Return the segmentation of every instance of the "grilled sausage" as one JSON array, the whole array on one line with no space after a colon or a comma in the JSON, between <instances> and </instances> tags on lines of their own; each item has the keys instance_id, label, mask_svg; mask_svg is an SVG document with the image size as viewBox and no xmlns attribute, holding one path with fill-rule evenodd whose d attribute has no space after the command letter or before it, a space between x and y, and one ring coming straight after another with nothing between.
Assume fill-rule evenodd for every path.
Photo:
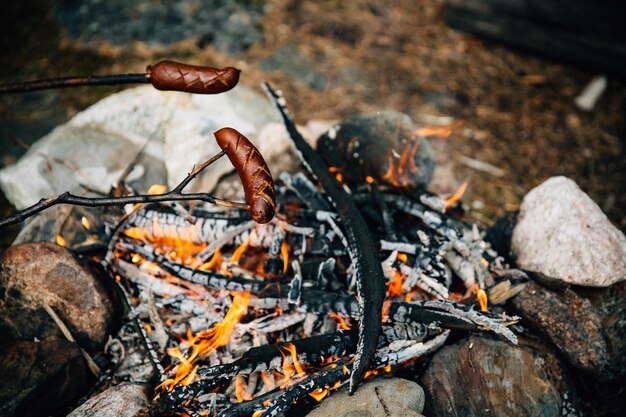
<instances>
[{"instance_id":1,"label":"grilled sausage","mask_svg":"<svg viewBox=\"0 0 626 417\"><path fill-rule=\"evenodd\" d=\"M274 182L268 167L262 156L253 144L244 136L233 128L226 127L214 132L217 143L223 149L238 173L243 185L246 201L250 206L249 211L253 219L259 223L268 223L274 216L276 208Z\"/></svg>"},{"instance_id":2,"label":"grilled sausage","mask_svg":"<svg viewBox=\"0 0 626 417\"><path fill-rule=\"evenodd\" d=\"M159 62L152 66L147 66L147 71L150 81L154 87L160 90L172 90L200 94L216 94L230 90L238 83L240 70L232 67L227 67L223 69L219 69L208 67L197 66L165 60Z\"/></svg>"}]
</instances>

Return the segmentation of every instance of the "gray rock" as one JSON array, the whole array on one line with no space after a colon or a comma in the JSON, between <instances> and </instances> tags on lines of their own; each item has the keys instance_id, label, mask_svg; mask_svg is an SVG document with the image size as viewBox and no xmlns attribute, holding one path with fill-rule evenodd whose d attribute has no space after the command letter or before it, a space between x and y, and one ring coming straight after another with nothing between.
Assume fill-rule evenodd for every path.
<instances>
[{"instance_id":1,"label":"gray rock","mask_svg":"<svg viewBox=\"0 0 626 417\"><path fill-rule=\"evenodd\" d=\"M69 414L67 417L147 417L149 414L149 402L146 395L147 388L143 384L123 383L122 384L112 387L94 397L88 400Z\"/></svg>"},{"instance_id":2,"label":"gray rock","mask_svg":"<svg viewBox=\"0 0 626 417\"><path fill-rule=\"evenodd\" d=\"M426 414L436 416L446 415L451 417L490 416L512 417L521 416L578 416L576 408L572 403L574 397L566 379L564 371L556 357L545 347L521 338L519 346L513 346L505 342L484 337L471 336L453 345L447 346L436 353L422 376L421 381L426 394Z\"/></svg>"},{"instance_id":3,"label":"gray rock","mask_svg":"<svg viewBox=\"0 0 626 417\"><path fill-rule=\"evenodd\" d=\"M84 394L89 385L89 372L85 361L76 345L55 336L39 341L11 341L3 340L0 344L0 409L0 415L7 417L17 416L24 417L35 417L53 415L57 415L61 407L77 400Z\"/></svg>"},{"instance_id":4,"label":"gray rock","mask_svg":"<svg viewBox=\"0 0 626 417\"><path fill-rule=\"evenodd\" d=\"M424 407L424 391L417 383L399 378L378 378L362 384L353 396L348 396L346 391L332 394L329 398L324 399L320 406L309 413L307 417L419 417Z\"/></svg>"},{"instance_id":5,"label":"gray rock","mask_svg":"<svg viewBox=\"0 0 626 417\"><path fill-rule=\"evenodd\" d=\"M18 163L0 171L0 186L12 203L21 210L42 198L55 195L68 190L78 194L85 194L84 186L106 193L144 146L136 168L128 182L137 191L143 193L153 184L167 184L172 187L178 184L192 168L220 151L212 132L224 126L234 127L254 142L266 124L279 121L279 116L270 103L251 89L239 85L227 93L216 95L194 95L183 93L158 91L148 85L123 91L105 98L77 115L66 124L59 127L36 143ZM207 192L213 189L221 176L233 170L227 158L221 158L201 174L184 191L191 192L201 190ZM272 148L269 152L279 153L285 150Z\"/></svg>"},{"instance_id":6,"label":"gray rock","mask_svg":"<svg viewBox=\"0 0 626 417\"><path fill-rule=\"evenodd\" d=\"M114 315L112 303L104 287L91 272L79 264L76 258L66 248L47 242L41 242L9 247L0 258L0 333L0 337L31 340L35 338L41 339L48 336L61 334L59 328L43 308L44 303L52 308L65 324L81 346L90 349L99 349L110 332Z\"/></svg>"},{"instance_id":7,"label":"gray rock","mask_svg":"<svg viewBox=\"0 0 626 417\"><path fill-rule=\"evenodd\" d=\"M524 197L512 239L512 249L519 267L536 273L545 278L576 285L604 287L626 279L626 236L612 224L598 206L570 179L563 177L553 177L532 190Z\"/></svg>"},{"instance_id":8,"label":"gray rock","mask_svg":"<svg viewBox=\"0 0 626 417\"><path fill-rule=\"evenodd\" d=\"M379 182L402 188L412 189L429 184L435 167L435 162L431 146L425 138L415 134L417 127L407 114L390 111L383 111L374 113L356 115L341 122L319 139L317 147L318 152L324 157L329 165L340 169L344 181L348 183L365 184L365 176L370 176Z\"/></svg>"}]
</instances>

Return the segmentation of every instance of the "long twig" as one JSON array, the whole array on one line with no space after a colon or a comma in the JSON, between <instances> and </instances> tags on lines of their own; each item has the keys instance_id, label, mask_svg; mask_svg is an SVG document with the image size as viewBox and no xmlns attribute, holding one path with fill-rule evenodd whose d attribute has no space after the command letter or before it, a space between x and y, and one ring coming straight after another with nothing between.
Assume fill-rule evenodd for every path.
<instances>
[{"instance_id":1,"label":"long twig","mask_svg":"<svg viewBox=\"0 0 626 417\"><path fill-rule=\"evenodd\" d=\"M48 208L58 204L68 204L91 207L110 206L143 203L155 203L171 201L179 201L196 200L203 201L220 206L225 207L247 210L249 209L249 205L245 203L235 202L221 199L207 193L192 193L186 194L181 192L200 172L225 154L225 151L221 151L210 159L202 164L194 168L183 181L170 191L162 194L146 195L137 195L117 197L92 198L79 196L72 194L68 191L53 197L43 198L35 204L23 210L19 211L12 216L0 220L0 229L20 222Z\"/></svg>"}]
</instances>

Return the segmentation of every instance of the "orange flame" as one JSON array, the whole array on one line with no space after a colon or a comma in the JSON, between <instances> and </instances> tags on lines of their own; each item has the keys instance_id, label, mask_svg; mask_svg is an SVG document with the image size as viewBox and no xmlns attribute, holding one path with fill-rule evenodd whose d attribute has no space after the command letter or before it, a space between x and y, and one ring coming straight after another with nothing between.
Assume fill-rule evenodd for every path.
<instances>
[{"instance_id":1,"label":"orange flame","mask_svg":"<svg viewBox=\"0 0 626 417\"><path fill-rule=\"evenodd\" d=\"M395 163L394 152L393 150L388 153L388 168L386 173L384 174L383 179L397 187L411 187L413 183L411 176L416 174L419 172L419 168L415 164L415 156L421 143L417 140L407 143L397 163Z\"/></svg>"},{"instance_id":2,"label":"orange flame","mask_svg":"<svg viewBox=\"0 0 626 417\"><path fill-rule=\"evenodd\" d=\"M248 401L252 399L251 395L247 393L246 386L242 376L238 375L236 375L235 384L235 395L236 393L237 402L240 403L244 401Z\"/></svg>"},{"instance_id":3,"label":"orange flame","mask_svg":"<svg viewBox=\"0 0 626 417\"><path fill-rule=\"evenodd\" d=\"M81 221L82 226L87 230L90 230L90 224L88 220L85 216L82 216Z\"/></svg>"},{"instance_id":4,"label":"orange flame","mask_svg":"<svg viewBox=\"0 0 626 417\"><path fill-rule=\"evenodd\" d=\"M341 316L335 312L333 311L329 311L329 316L336 320L340 326L342 330L346 330L346 331L351 329L351 325Z\"/></svg>"},{"instance_id":5,"label":"orange flame","mask_svg":"<svg viewBox=\"0 0 626 417\"><path fill-rule=\"evenodd\" d=\"M308 394L310 396L319 402L323 400L324 396L325 398L329 391L327 388L319 388Z\"/></svg>"},{"instance_id":6,"label":"orange flame","mask_svg":"<svg viewBox=\"0 0 626 417\"><path fill-rule=\"evenodd\" d=\"M152 184L154 185L150 186L147 192L148 195L154 195L167 193L168 189L166 185L158 184Z\"/></svg>"},{"instance_id":7,"label":"orange flame","mask_svg":"<svg viewBox=\"0 0 626 417\"><path fill-rule=\"evenodd\" d=\"M488 310L488 298L486 293L483 289L479 289L477 293L477 298L482 312L487 312Z\"/></svg>"},{"instance_id":8,"label":"orange flame","mask_svg":"<svg viewBox=\"0 0 626 417\"><path fill-rule=\"evenodd\" d=\"M289 343L284 346L285 350L291 355L293 363L294 368L297 374L303 374L306 372L305 371L299 363L295 345L291 343Z\"/></svg>"},{"instance_id":9,"label":"orange flame","mask_svg":"<svg viewBox=\"0 0 626 417\"><path fill-rule=\"evenodd\" d=\"M232 255L230 259L230 264L239 264L240 259L243 254L247 249L249 245L250 241L250 235L248 235L247 239L238 247L235 250Z\"/></svg>"},{"instance_id":10,"label":"orange flame","mask_svg":"<svg viewBox=\"0 0 626 417\"><path fill-rule=\"evenodd\" d=\"M398 271L394 269L394 276L390 280L387 293L390 296L403 296L403 278L402 274Z\"/></svg>"},{"instance_id":11,"label":"orange flame","mask_svg":"<svg viewBox=\"0 0 626 417\"><path fill-rule=\"evenodd\" d=\"M282 379L280 383L280 388L283 389L290 383L293 381L294 377L302 376L305 375L305 371L303 367L299 363L298 357L295 346L291 343L286 343L282 349L281 353L283 357L282 375L278 373L276 376ZM290 358L282 352L283 351L289 354L291 358Z\"/></svg>"},{"instance_id":12,"label":"orange flame","mask_svg":"<svg viewBox=\"0 0 626 417\"><path fill-rule=\"evenodd\" d=\"M464 194L466 190L468 185L467 181L464 181L461 185L451 197L446 200L445 201L445 206L444 210L446 210L454 205L457 201L461 199Z\"/></svg>"},{"instance_id":13,"label":"orange flame","mask_svg":"<svg viewBox=\"0 0 626 417\"><path fill-rule=\"evenodd\" d=\"M281 246L281 253L283 260L283 274L284 276L287 272L289 264L289 248L285 238L282 243Z\"/></svg>"},{"instance_id":14,"label":"orange flame","mask_svg":"<svg viewBox=\"0 0 626 417\"><path fill-rule=\"evenodd\" d=\"M191 337L188 343L191 351L188 357L185 357L178 347L166 350L169 355L179 360L179 362L174 377L163 382L156 388L164 388L170 391L177 385L185 382L189 383L193 381L193 375L190 379L189 376L192 372L195 376L194 365L196 360L203 359L216 349L227 344L235 327L247 313L250 297L249 291L241 294L235 294L230 308L221 322L214 325L211 329L200 332L195 336Z\"/></svg>"},{"instance_id":15,"label":"orange flame","mask_svg":"<svg viewBox=\"0 0 626 417\"><path fill-rule=\"evenodd\" d=\"M450 124L438 126L429 126L418 129L412 133L422 136L435 136L439 137L443 139L447 139L452 133L454 129L462 125L463 125L463 120L458 120Z\"/></svg>"},{"instance_id":16,"label":"orange flame","mask_svg":"<svg viewBox=\"0 0 626 417\"><path fill-rule=\"evenodd\" d=\"M216 271L220 269L223 261L223 259L221 255L221 249L218 247L212 257L210 261L206 262L198 267L199 270L203 270L208 271L206 270Z\"/></svg>"},{"instance_id":17,"label":"orange flame","mask_svg":"<svg viewBox=\"0 0 626 417\"><path fill-rule=\"evenodd\" d=\"M258 410L256 411L252 414L252 417L260 417L262 414L263 416L264 410Z\"/></svg>"}]
</instances>

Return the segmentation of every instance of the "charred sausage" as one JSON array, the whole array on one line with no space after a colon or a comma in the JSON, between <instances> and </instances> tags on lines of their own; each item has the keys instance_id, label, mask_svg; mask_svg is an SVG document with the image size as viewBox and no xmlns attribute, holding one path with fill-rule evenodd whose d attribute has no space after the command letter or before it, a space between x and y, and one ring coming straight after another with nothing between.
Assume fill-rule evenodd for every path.
<instances>
[{"instance_id":1,"label":"charred sausage","mask_svg":"<svg viewBox=\"0 0 626 417\"><path fill-rule=\"evenodd\" d=\"M218 69L210 67L197 66L165 60L159 62L152 66L147 66L147 71L150 81L154 87L160 90L170 90L181 91L198 94L216 94L230 90L238 83L240 70L232 67L227 67L223 69Z\"/></svg>"},{"instance_id":2,"label":"charred sausage","mask_svg":"<svg viewBox=\"0 0 626 417\"><path fill-rule=\"evenodd\" d=\"M243 185L246 201L250 207L249 211L253 219L259 223L268 223L274 216L276 208L274 182L268 167L262 156L253 144L244 136L235 129L226 127L214 132L217 143L223 149L238 173Z\"/></svg>"}]
</instances>

